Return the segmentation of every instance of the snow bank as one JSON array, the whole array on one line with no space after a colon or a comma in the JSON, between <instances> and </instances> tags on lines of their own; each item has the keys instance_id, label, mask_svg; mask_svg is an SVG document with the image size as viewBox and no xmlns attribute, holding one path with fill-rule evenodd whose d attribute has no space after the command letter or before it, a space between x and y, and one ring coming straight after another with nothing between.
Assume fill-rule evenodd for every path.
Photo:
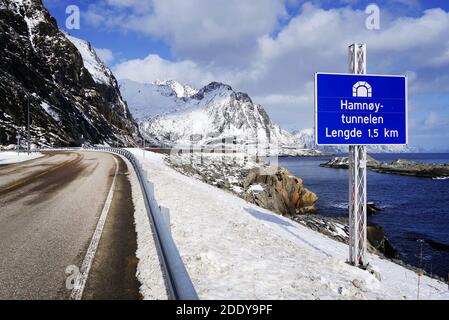
<instances>
[{"instance_id":1,"label":"snow bank","mask_svg":"<svg viewBox=\"0 0 449 320\"><path fill-rule=\"evenodd\" d=\"M368 272L351 266L345 263L348 253L347 245L335 241L309 229L293 221L248 203L232 194L181 174L170 168L164 163L163 155L146 152L144 160L142 150L130 149L142 163L155 187L156 198L161 205L170 209L170 219L173 236L200 298L205 299L416 299L418 278L416 273L391 262L370 254L369 261L380 274L381 281ZM449 299L449 291L446 284L424 276L421 280L420 297L424 299Z\"/></svg>"},{"instance_id":2,"label":"snow bank","mask_svg":"<svg viewBox=\"0 0 449 320\"><path fill-rule=\"evenodd\" d=\"M143 199L141 188L136 174L132 167L131 163L126 159L122 157L129 169L130 173L130 181L132 189L132 195L134 207L134 213L135 225L137 236L137 246L136 257L139 259L136 276L141 284L140 288L140 292L145 300L167 300L168 298L161 266L153 236L152 230Z\"/></svg>"},{"instance_id":3,"label":"snow bank","mask_svg":"<svg viewBox=\"0 0 449 320\"><path fill-rule=\"evenodd\" d=\"M0 152L0 165L4 165L9 164L18 163L22 162L39 158L43 156L43 154L39 153L32 153L29 155L26 153L22 153L18 154L17 152L9 151L5 152Z\"/></svg>"}]
</instances>

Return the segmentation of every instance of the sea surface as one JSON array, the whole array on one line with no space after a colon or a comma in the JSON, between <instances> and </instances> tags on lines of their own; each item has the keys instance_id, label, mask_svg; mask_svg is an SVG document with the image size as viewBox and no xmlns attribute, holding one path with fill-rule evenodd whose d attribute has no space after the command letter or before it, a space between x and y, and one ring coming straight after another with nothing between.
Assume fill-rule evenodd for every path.
<instances>
[{"instance_id":1,"label":"sea surface","mask_svg":"<svg viewBox=\"0 0 449 320\"><path fill-rule=\"evenodd\" d=\"M368 193L368 201L374 203L383 210L376 215L369 217L368 220L382 227L393 245L399 252L403 261L414 266L420 267L421 245L423 249L423 267L428 272L446 279L449 277L449 180L438 180L377 173L368 171L367 183ZM309 158L290 157L279 159L280 165L286 168L292 173L302 179L306 187L317 194L320 198L317 205L320 214L324 216L348 216L348 170L323 168L319 164L328 161L331 157ZM449 163L449 154L370 154L376 159L382 161L394 161L398 159L406 159L426 163Z\"/></svg>"}]
</instances>

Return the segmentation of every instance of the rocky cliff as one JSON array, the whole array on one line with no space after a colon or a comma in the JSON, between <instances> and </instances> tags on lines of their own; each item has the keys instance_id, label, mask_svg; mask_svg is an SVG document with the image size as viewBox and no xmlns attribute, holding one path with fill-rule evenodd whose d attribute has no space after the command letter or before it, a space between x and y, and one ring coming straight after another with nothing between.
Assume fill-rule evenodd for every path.
<instances>
[{"instance_id":1,"label":"rocky cliff","mask_svg":"<svg viewBox=\"0 0 449 320\"><path fill-rule=\"evenodd\" d=\"M104 77L101 82L89 67L89 63L85 59L89 54L97 56L91 46L84 42L88 54L83 56L77 46L60 31L55 20L43 5L41 0L0 0L0 97L0 144L16 143L15 137L17 132L24 132L26 127L28 104L31 112L31 133L32 143L39 145L47 145L76 146L82 143L101 144L116 144L127 145L138 136L137 127L130 114L126 104L121 97L117 83L111 72L101 64L98 58L94 59L103 70Z\"/></svg>"},{"instance_id":2,"label":"rocky cliff","mask_svg":"<svg viewBox=\"0 0 449 320\"><path fill-rule=\"evenodd\" d=\"M316 213L315 204L318 199L317 195L306 188L301 179L294 176L284 168L275 166L270 167L266 162L258 161L258 159L247 159L243 155L229 154L225 156L218 154L172 154L167 161L175 169L184 174L198 178L207 183L232 192L242 198L251 203L285 216Z\"/></svg>"},{"instance_id":3,"label":"rocky cliff","mask_svg":"<svg viewBox=\"0 0 449 320\"><path fill-rule=\"evenodd\" d=\"M243 188L250 191L245 194L243 198L249 202L255 203L261 207L265 208L283 215L294 216L298 214L302 214L315 213L315 204L318 200L317 195L304 187L302 180L294 176L284 168L278 168L276 172L272 174L264 174L260 172L259 168L254 168L248 172L243 182Z\"/></svg>"}]
</instances>

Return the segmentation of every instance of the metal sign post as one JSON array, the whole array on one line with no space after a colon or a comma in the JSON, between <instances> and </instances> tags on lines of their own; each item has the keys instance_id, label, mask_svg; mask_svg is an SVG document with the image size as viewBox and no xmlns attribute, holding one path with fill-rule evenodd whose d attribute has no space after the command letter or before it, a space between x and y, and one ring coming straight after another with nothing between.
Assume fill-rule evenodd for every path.
<instances>
[{"instance_id":1,"label":"metal sign post","mask_svg":"<svg viewBox=\"0 0 449 320\"><path fill-rule=\"evenodd\" d=\"M349 262L355 266L367 266L367 187L366 183L367 169L367 145L406 145L408 141L407 98L407 76L393 75L366 75L366 44L354 44L349 47L349 73L345 74L329 73L315 73L315 141L318 146L349 146L349 226L350 230L349 249Z\"/></svg>"},{"instance_id":2,"label":"metal sign post","mask_svg":"<svg viewBox=\"0 0 449 320\"><path fill-rule=\"evenodd\" d=\"M362 145L351 145L349 148L349 226L350 233L349 246L349 262L355 266L365 266L367 263L366 253L367 247L367 187L366 180L367 174L366 169L367 157L366 146ZM366 74L366 44L354 44L349 47L349 72L355 74Z\"/></svg>"},{"instance_id":3,"label":"metal sign post","mask_svg":"<svg viewBox=\"0 0 449 320\"><path fill-rule=\"evenodd\" d=\"M27 122L27 150L29 156L30 154L30 121L30 104L29 95L28 98L28 105Z\"/></svg>"},{"instance_id":4,"label":"metal sign post","mask_svg":"<svg viewBox=\"0 0 449 320\"><path fill-rule=\"evenodd\" d=\"M16 135L17 145L17 152L19 156L20 154L20 142L21 136L19 132L18 131Z\"/></svg>"}]
</instances>

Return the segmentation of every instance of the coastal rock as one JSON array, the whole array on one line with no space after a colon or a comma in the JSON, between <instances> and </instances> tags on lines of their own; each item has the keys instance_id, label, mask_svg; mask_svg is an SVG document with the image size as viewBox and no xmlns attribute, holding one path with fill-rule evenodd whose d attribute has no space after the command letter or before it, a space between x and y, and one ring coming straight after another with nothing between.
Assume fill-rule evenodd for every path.
<instances>
[{"instance_id":1,"label":"coastal rock","mask_svg":"<svg viewBox=\"0 0 449 320\"><path fill-rule=\"evenodd\" d=\"M373 171L380 173L396 174L400 175L422 177L428 178L449 177L449 164L440 164L422 163L418 163L413 161L400 159L393 162L387 163L381 163L377 166L372 168Z\"/></svg>"},{"instance_id":2,"label":"coastal rock","mask_svg":"<svg viewBox=\"0 0 449 320\"><path fill-rule=\"evenodd\" d=\"M369 156L367 158L367 168L371 170L379 173L403 175L404 176L411 176L436 179L449 177L449 164L418 163L413 161L400 159L392 162L380 162ZM335 157L327 162L320 165L322 167L340 169L349 169L349 161L348 157Z\"/></svg>"},{"instance_id":3,"label":"coastal rock","mask_svg":"<svg viewBox=\"0 0 449 320\"><path fill-rule=\"evenodd\" d=\"M327 162L320 165L322 167L328 168L343 169L348 169L349 167L349 158L347 157L334 157ZM368 155L367 156L367 167L370 168L376 167L380 165L381 163L372 157Z\"/></svg>"},{"instance_id":4,"label":"coastal rock","mask_svg":"<svg viewBox=\"0 0 449 320\"><path fill-rule=\"evenodd\" d=\"M264 169L266 165L262 162L251 162L242 157L229 155L220 159L213 155L196 155L187 155L173 156L168 159L171 166L182 173L191 176L198 177L202 180L207 183L230 191L249 202L282 215L291 216L302 214L316 213L315 203L318 199L317 195L304 187L303 181L282 167L278 167L273 173L267 174Z\"/></svg>"},{"instance_id":5,"label":"coastal rock","mask_svg":"<svg viewBox=\"0 0 449 320\"><path fill-rule=\"evenodd\" d=\"M279 168L272 174L263 174L263 163L247 162L236 156L227 158L217 163L217 157L202 155L181 155L177 157L173 156L167 158L168 164L176 170L186 175L194 177L214 186L220 187L233 193L246 201L285 216L313 230L326 235L336 240L348 244L349 238L348 219L323 217L312 213L316 213L315 205L318 199L317 195L304 187L304 182L300 178L293 176L287 169ZM373 242L368 247L369 252L383 253L387 258L395 258L397 255L380 227L369 227L368 232L368 239Z\"/></svg>"},{"instance_id":6,"label":"coastal rock","mask_svg":"<svg viewBox=\"0 0 449 320\"><path fill-rule=\"evenodd\" d=\"M247 201L255 203L264 208L274 211L283 215L289 215L293 216L299 214L316 213L315 204L318 199L317 195L303 186L303 181L293 175L284 168L278 168L276 173L269 175L261 174L259 168L255 168L250 170L244 180L243 185L245 189L252 185L261 185L263 188L263 192L258 193L252 197L245 198Z\"/></svg>"},{"instance_id":7,"label":"coastal rock","mask_svg":"<svg viewBox=\"0 0 449 320\"><path fill-rule=\"evenodd\" d=\"M384 230L380 227L376 225L372 224L368 224L367 229L367 238L370 245L374 250L381 252L387 257L396 259L399 258L399 253L395 250L386 236Z\"/></svg>"},{"instance_id":8,"label":"coastal rock","mask_svg":"<svg viewBox=\"0 0 449 320\"><path fill-rule=\"evenodd\" d=\"M378 207L373 203L368 203L367 206L367 214L368 216L372 216L375 215L381 211L382 211L382 209Z\"/></svg>"},{"instance_id":9,"label":"coastal rock","mask_svg":"<svg viewBox=\"0 0 449 320\"><path fill-rule=\"evenodd\" d=\"M349 244L349 233L348 218L335 218L312 215L298 215L293 217L293 220L313 230L321 233L333 239L346 244ZM369 252L374 253L381 254L387 258L394 259L399 259L399 253L391 244L382 228L372 223L369 223L367 229L367 236L368 244L367 248Z\"/></svg>"}]
</instances>

